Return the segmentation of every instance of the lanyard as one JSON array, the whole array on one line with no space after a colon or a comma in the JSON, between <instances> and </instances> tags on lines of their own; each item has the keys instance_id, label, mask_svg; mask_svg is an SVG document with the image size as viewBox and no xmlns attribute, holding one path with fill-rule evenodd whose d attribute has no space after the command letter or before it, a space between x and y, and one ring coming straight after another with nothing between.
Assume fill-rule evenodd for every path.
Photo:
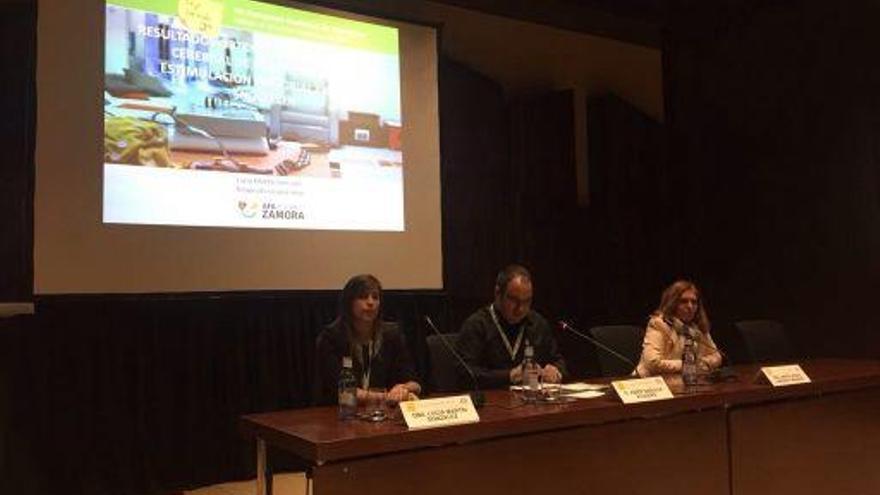
<instances>
[{"instance_id":1,"label":"lanyard","mask_svg":"<svg viewBox=\"0 0 880 495\"><path fill-rule=\"evenodd\" d=\"M362 389L367 390L369 389L372 364L374 359L373 350L373 342L371 339L366 346L362 346L363 373L362 376ZM368 351L363 355L363 350Z\"/></svg>"},{"instance_id":2,"label":"lanyard","mask_svg":"<svg viewBox=\"0 0 880 495\"><path fill-rule=\"evenodd\" d=\"M513 362L522 342L524 333L524 326L520 324L519 330L514 344L512 347L506 333L501 326L492 304L490 304L489 309L492 319L507 349L510 356L511 362Z\"/></svg>"}]
</instances>

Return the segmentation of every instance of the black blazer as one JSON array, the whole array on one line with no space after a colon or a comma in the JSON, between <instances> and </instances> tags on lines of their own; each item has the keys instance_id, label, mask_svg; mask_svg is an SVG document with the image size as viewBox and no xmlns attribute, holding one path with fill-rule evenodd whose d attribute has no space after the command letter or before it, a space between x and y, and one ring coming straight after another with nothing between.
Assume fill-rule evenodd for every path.
<instances>
[{"instance_id":1,"label":"black blazer","mask_svg":"<svg viewBox=\"0 0 880 495\"><path fill-rule=\"evenodd\" d=\"M521 345L515 356L511 357L495 325L488 307L483 307L473 314L463 323L456 342L457 350L472 369L481 388L501 388L510 386L509 373L511 368L522 363L525 345ZM525 336L534 348L536 362L540 365L552 364L558 368L564 379L568 376L565 362L559 350L548 321L535 311L530 311L521 323ZM463 368L459 367L459 384L463 389L471 387L470 379Z\"/></svg>"},{"instance_id":2,"label":"black blazer","mask_svg":"<svg viewBox=\"0 0 880 495\"><path fill-rule=\"evenodd\" d=\"M353 356L353 348L346 330L337 321L321 330L316 342L316 369L313 399L316 405L337 404L338 380L342 365L342 357L352 356L354 374L360 388L365 370L364 360L359 356ZM414 368L413 362L402 333L396 323L381 322L379 333L382 335L374 340L379 346L370 362L370 387L379 387L390 388L397 384L419 380Z\"/></svg>"}]
</instances>

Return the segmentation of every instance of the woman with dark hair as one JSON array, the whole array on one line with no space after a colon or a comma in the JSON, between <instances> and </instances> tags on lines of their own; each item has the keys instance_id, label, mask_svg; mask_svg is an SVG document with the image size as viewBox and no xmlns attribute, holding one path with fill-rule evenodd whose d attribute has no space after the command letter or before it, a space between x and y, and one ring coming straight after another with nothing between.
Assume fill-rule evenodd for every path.
<instances>
[{"instance_id":1,"label":"woman with dark hair","mask_svg":"<svg viewBox=\"0 0 880 495\"><path fill-rule=\"evenodd\" d=\"M381 320L381 306L382 290L380 282L372 274L356 275L348 281L340 294L337 319L322 330L317 339L317 366L315 396L316 403L324 405L337 403L338 381L342 366L342 358L351 357L354 373L358 383L357 396L359 402L366 401L370 388L387 388L387 399L397 402L407 400L421 391L410 355L401 332L396 325Z\"/></svg>"},{"instance_id":2,"label":"woman with dark hair","mask_svg":"<svg viewBox=\"0 0 880 495\"><path fill-rule=\"evenodd\" d=\"M636 370L637 374L642 377L661 374L680 373L682 369L682 355L687 334L691 335L697 347L697 362L701 371L707 372L719 367L722 361L722 357L710 335L710 324L705 308L700 299L700 291L692 281L680 280L670 285L662 294L659 306L650 317L644 337L641 358Z\"/></svg>"}]
</instances>

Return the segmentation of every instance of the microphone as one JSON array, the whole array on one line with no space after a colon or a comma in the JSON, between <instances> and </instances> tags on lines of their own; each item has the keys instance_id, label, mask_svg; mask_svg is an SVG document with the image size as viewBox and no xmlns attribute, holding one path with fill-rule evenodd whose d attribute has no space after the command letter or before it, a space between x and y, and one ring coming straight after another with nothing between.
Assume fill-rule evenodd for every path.
<instances>
[{"instance_id":1,"label":"microphone","mask_svg":"<svg viewBox=\"0 0 880 495\"><path fill-rule=\"evenodd\" d=\"M480 391L476 375L468 364L447 340L434 324L430 316L425 315L425 320L428 325L439 338L448 351L452 354L467 372L473 384L473 389L470 395L475 408L481 408L485 403L485 399L484 394Z\"/></svg>"},{"instance_id":2,"label":"microphone","mask_svg":"<svg viewBox=\"0 0 880 495\"><path fill-rule=\"evenodd\" d=\"M690 324L687 324L675 317L669 318L664 317L663 320L678 334L682 336L688 336L696 342L701 339L697 338L704 333ZM736 371L729 364L726 366L720 366L708 373L708 379L713 382L732 381L738 378ZM725 360L729 363L730 361L727 355L711 342L707 339L703 339L698 345L703 345L716 352L722 357L722 364Z\"/></svg>"},{"instance_id":3,"label":"microphone","mask_svg":"<svg viewBox=\"0 0 880 495\"><path fill-rule=\"evenodd\" d=\"M629 365L632 369L636 369L636 364L631 360L613 349L612 349L596 339L584 333L579 331L563 320L559 320L558 325L561 329L569 332L591 343L597 347L612 355Z\"/></svg>"}]
</instances>

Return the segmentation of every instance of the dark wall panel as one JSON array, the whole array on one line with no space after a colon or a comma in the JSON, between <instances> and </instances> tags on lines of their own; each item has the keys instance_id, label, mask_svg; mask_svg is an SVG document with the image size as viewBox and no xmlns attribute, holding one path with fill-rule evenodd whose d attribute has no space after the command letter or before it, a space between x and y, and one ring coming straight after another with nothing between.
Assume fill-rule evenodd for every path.
<instances>
[{"instance_id":1,"label":"dark wall panel","mask_svg":"<svg viewBox=\"0 0 880 495\"><path fill-rule=\"evenodd\" d=\"M0 61L4 68L0 83L0 140L0 148L3 152L0 170L0 229L0 302L31 301L33 264L32 249L34 172L33 163L35 135L36 93L35 57L36 47L36 2L32 0L18 0L0 3Z\"/></svg>"},{"instance_id":2,"label":"dark wall panel","mask_svg":"<svg viewBox=\"0 0 880 495\"><path fill-rule=\"evenodd\" d=\"M730 2L730 10L720 14L697 2L677 2L663 55L671 140L670 170L685 199L683 221L693 240L682 247L688 257L697 261L699 278L708 282L720 310L731 318L770 316L784 320L800 347L813 355L880 356L877 334L878 314L872 307L880 286L880 96L880 66L873 61L880 34L872 25L880 12L877 2L861 1L842 3L810 1L802 2Z\"/></svg>"}]
</instances>

